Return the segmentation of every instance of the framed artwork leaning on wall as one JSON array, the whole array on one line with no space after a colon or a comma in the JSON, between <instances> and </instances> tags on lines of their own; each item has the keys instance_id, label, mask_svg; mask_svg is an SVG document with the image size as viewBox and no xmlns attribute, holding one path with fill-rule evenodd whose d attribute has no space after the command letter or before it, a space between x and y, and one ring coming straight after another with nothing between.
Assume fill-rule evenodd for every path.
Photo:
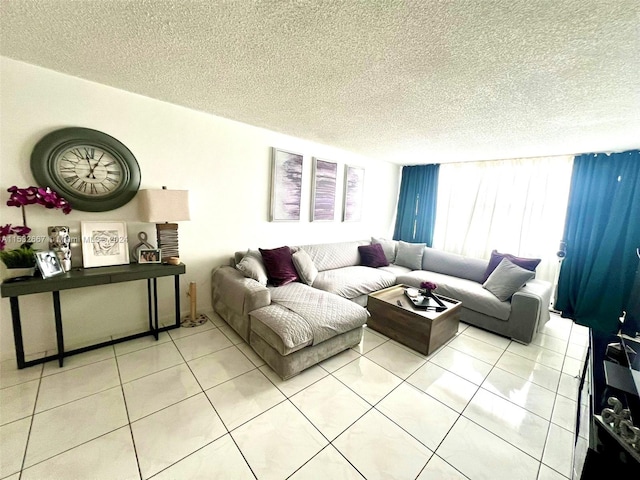
<instances>
[{"instance_id":1,"label":"framed artwork leaning on wall","mask_svg":"<svg viewBox=\"0 0 640 480\"><path fill-rule=\"evenodd\" d=\"M126 224L125 222L94 222L81 222L81 229L83 264L84 268L129 264L129 253Z\"/></svg>"}]
</instances>

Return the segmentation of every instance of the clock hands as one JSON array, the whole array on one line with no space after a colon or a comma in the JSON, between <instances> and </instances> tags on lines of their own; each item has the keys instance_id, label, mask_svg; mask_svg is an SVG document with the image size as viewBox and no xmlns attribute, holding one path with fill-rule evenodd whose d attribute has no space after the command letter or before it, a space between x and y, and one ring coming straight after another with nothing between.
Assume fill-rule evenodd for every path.
<instances>
[{"instance_id":1,"label":"clock hands","mask_svg":"<svg viewBox=\"0 0 640 480\"><path fill-rule=\"evenodd\" d=\"M92 167L90 162L88 153L87 152L86 159L90 169L89 174L85 177L88 178L96 179L94 172L95 168L99 165L101 160L104 155L104 151L96 162Z\"/></svg>"},{"instance_id":2,"label":"clock hands","mask_svg":"<svg viewBox=\"0 0 640 480\"><path fill-rule=\"evenodd\" d=\"M93 174L93 170L91 166L91 161L90 163L88 152L85 156L85 158L88 164L89 168L89 174L85 177L90 179ZM92 177L95 179L95 176Z\"/></svg>"}]
</instances>

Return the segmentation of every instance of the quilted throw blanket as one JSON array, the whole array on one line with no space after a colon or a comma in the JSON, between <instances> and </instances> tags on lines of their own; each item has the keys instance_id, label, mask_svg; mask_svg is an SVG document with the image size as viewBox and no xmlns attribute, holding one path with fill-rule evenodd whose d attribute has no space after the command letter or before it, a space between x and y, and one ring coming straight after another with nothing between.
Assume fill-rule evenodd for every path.
<instances>
[{"instance_id":1,"label":"quilted throw blanket","mask_svg":"<svg viewBox=\"0 0 640 480\"><path fill-rule=\"evenodd\" d=\"M307 323L313 333L313 346L337 335L362 326L366 323L368 313L366 309L348 300L297 282L295 282L279 287L270 287L272 303L276 303L296 313Z\"/></svg>"}]
</instances>

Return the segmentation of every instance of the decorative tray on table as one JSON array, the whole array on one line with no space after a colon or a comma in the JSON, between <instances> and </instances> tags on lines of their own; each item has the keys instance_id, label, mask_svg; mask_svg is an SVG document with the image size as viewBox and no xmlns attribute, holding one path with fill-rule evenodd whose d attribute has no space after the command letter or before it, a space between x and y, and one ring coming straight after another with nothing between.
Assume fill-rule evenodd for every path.
<instances>
[{"instance_id":1,"label":"decorative tray on table","mask_svg":"<svg viewBox=\"0 0 640 480\"><path fill-rule=\"evenodd\" d=\"M405 295L411 302L414 307L418 309L431 310L438 312L446 311L447 307L436 295L432 293L425 295L420 292L416 295L413 294L419 289L412 288L408 288L404 290Z\"/></svg>"}]
</instances>

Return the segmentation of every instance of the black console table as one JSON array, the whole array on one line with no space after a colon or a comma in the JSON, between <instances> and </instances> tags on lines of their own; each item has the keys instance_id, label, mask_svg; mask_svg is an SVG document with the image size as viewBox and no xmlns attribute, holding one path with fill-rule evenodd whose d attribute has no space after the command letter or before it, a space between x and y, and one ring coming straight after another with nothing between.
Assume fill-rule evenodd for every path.
<instances>
[{"instance_id":1,"label":"black console table","mask_svg":"<svg viewBox=\"0 0 640 480\"><path fill-rule=\"evenodd\" d=\"M159 332L180 327L180 310L179 275L184 274L186 270L185 264L174 265L160 264L133 264L73 270L64 274L46 279L35 277L24 280L4 283L0 285L1 298L8 297L10 300L17 365L19 369L57 359L62 367L64 357L153 334L157 341ZM72 350L65 351L60 296L59 291L85 287L119 283L147 279L149 330L124 337ZM25 362L19 302L19 296L52 292L57 342L57 354ZM159 328L158 319L157 277L174 276L175 316L175 324Z\"/></svg>"},{"instance_id":2,"label":"black console table","mask_svg":"<svg viewBox=\"0 0 640 480\"><path fill-rule=\"evenodd\" d=\"M600 480L608 474L626 478L637 478L640 471L640 454L623 441L620 437L603 418L604 408L614 408L608 401L613 396L624 406L629 409L635 426L640 428L640 401L637 392L623 380L632 375L629 371L629 367L615 364L608 359L607 350L608 345L619 343L621 338L615 335L603 334L591 330L589 348L581 378L581 387L578 395L575 444L572 473L572 480Z\"/></svg>"}]
</instances>

